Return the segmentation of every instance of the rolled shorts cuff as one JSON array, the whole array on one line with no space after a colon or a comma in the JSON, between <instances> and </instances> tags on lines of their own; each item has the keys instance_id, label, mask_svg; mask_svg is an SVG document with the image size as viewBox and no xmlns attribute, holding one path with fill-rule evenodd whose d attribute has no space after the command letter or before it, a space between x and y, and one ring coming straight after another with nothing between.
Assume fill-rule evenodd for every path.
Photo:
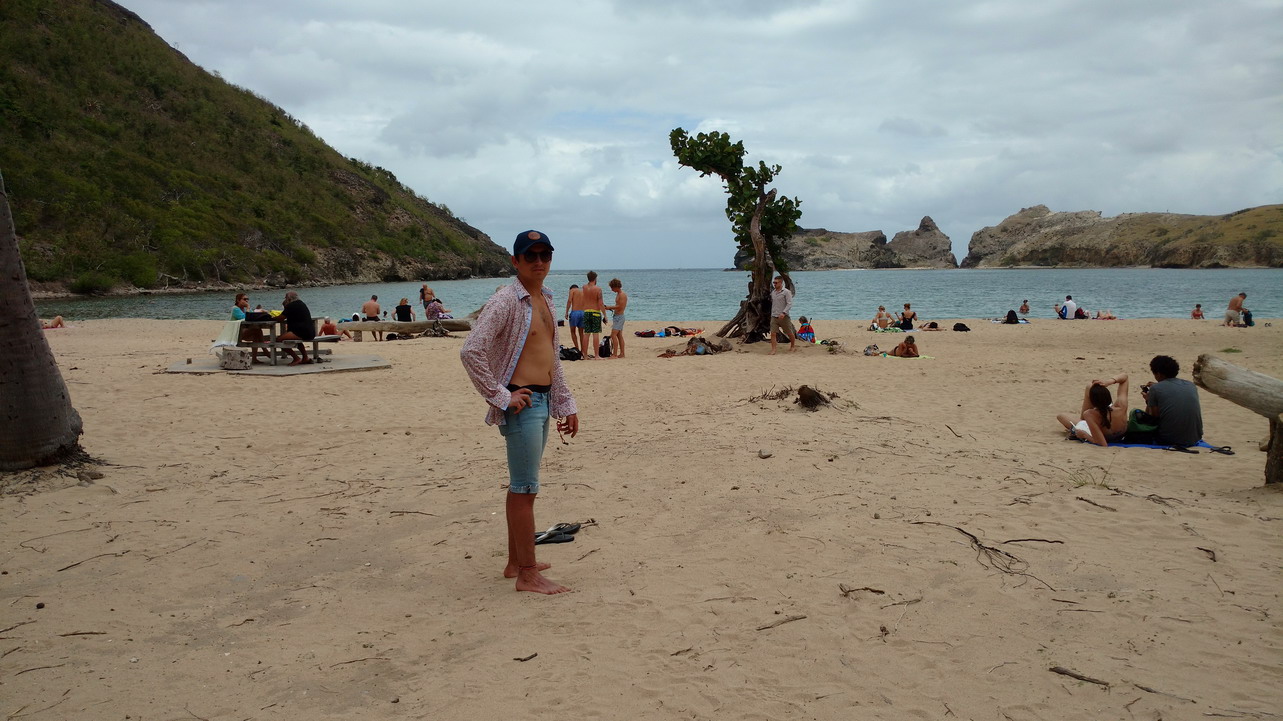
<instances>
[{"instance_id":1,"label":"rolled shorts cuff","mask_svg":"<svg viewBox=\"0 0 1283 721\"><path fill-rule=\"evenodd\" d=\"M498 428L505 440L510 483L508 492L516 494L537 494L539 490L539 470L549 430L549 393L532 392L530 396L531 405L517 414L508 409L504 411L505 423Z\"/></svg>"}]
</instances>

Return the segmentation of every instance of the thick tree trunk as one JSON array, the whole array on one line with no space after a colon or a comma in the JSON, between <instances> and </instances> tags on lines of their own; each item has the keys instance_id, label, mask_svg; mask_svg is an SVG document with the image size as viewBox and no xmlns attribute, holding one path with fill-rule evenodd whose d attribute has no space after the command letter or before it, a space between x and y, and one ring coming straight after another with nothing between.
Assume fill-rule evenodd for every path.
<instances>
[{"instance_id":1,"label":"thick tree trunk","mask_svg":"<svg viewBox=\"0 0 1283 721\"><path fill-rule=\"evenodd\" d=\"M750 220L749 233L754 251L754 265L752 269L750 292L736 316L715 334L719 337L731 337L742 338L744 342L756 342L769 339L772 278L777 271L777 262L768 249L760 226L766 206L775 198L776 190L764 194L759 187L760 197L753 216ZM794 285L786 272L778 271L784 277L786 287L794 293Z\"/></svg>"},{"instance_id":2,"label":"thick tree trunk","mask_svg":"<svg viewBox=\"0 0 1283 721\"><path fill-rule=\"evenodd\" d=\"M78 448L78 438L82 431L82 421L71 404L67 388L46 339L34 307L17 244L16 233L2 178L0 176L0 344L4 348L0 353L0 471L28 468L53 460Z\"/></svg>"},{"instance_id":3,"label":"thick tree trunk","mask_svg":"<svg viewBox=\"0 0 1283 721\"><path fill-rule=\"evenodd\" d=\"M1270 435L1267 448L1266 483L1283 483L1283 387L1283 381L1236 365L1208 354L1202 354L1195 363L1193 373L1194 382L1207 390L1236 404L1249 409L1269 419Z\"/></svg>"}]
</instances>

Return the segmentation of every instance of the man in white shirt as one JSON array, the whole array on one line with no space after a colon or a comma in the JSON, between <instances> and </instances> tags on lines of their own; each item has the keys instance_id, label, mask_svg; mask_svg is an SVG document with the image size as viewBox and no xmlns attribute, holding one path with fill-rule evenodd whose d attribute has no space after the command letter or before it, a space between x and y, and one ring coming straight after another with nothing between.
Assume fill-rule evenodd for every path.
<instances>
[{"instance_id":1,"label":"man in white shirt","mask_svg":"<svg viewBox=\"0 0 1283 721\"><path fill-rule=\"evenodd\" d=\"M774 355L777 350L777 331L783 331L790 338L790 352L794 352L796 348L796 332L789 316L793 295L791 291L784 287L784 281L782 276L775 276L773 283L774 288L771 293L771 307L770 336L771 350L769 354Z\"/></svg>"},{"instance_id":2,"label":"man in white shirt","mask_svg":"<svg viewBox=\"0 0 1283 721\"><path fill-rule=\"evenodd\" d=\"M1077 311L1077 305L1073 300L1071 295L1067 295L1063 309L1063 319L1074 319Z\"/></svg>"}]
</instances>

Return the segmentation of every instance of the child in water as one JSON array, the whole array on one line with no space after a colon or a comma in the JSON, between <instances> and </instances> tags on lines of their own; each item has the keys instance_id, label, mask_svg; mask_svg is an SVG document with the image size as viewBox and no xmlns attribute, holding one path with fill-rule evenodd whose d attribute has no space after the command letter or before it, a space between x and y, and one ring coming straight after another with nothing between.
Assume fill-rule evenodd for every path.
<instances>
[{"instance_id":1,"label":"child in water","mask_svg":"<svg viewBox=\"0 0 1283 721\"><path fill-rule=\"evenodd\" d=\"M799 317L800 324L797 330L797 335L798 339L806 342L815 343L815 333L806 316Z\"/></svg>"}]
</instances>

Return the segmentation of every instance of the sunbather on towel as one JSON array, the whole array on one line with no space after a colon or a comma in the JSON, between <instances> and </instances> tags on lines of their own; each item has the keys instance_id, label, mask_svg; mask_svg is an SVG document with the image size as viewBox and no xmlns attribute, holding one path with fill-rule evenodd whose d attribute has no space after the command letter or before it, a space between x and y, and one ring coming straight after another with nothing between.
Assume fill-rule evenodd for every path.
<instances>
[{"instance_id":1,"label":"sunbather on towel","mask_svg":"<svg viewBox=\"0 0 1283 721\"><path fill-rule=\"evenodd\" d=\"M1128 376L1124 373L1107 380L1094 380L1085 388L1080 414L1064 413L1058 414L1057 419L1076 438L1106 447L1110 442L1119 442L1127 429L1128 403ZM1111 385L1117 385L1117 399L1113 398L1107 388Z\"/></svg>"},{"instance_id":2,"label":"sunbather on towel","mask_svg":"<svg viewBox=\"0 0 1283 721\"><path fill-rule=\"evenodd\" d=\"M888 355L906 358L916 358L920 356L920 352L916 344L914 336L909 335L904 341L888 352Z\"/></svg>"}]
</instances>

